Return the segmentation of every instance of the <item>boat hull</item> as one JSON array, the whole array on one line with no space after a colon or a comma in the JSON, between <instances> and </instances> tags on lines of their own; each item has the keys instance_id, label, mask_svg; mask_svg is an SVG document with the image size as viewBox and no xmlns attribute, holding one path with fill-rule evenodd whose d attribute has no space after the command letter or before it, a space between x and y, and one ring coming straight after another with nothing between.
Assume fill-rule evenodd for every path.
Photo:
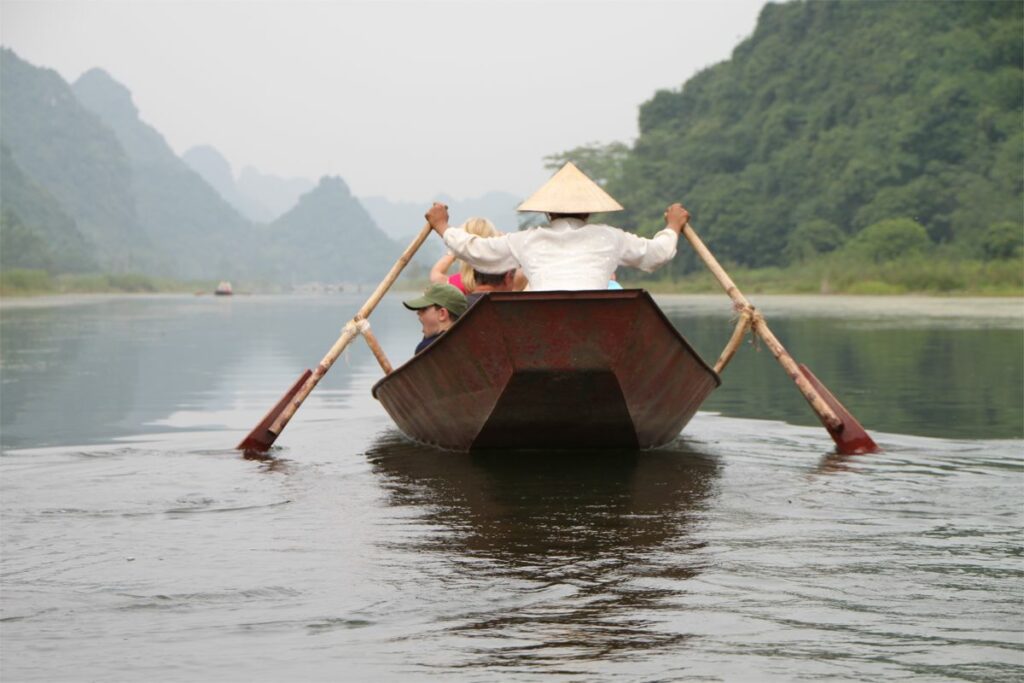
<instances>
[{"instance_id":1,"label":"boat hull","mask_svg":"<svg viewBox=\"0 0 1024 683\"><path fill-rule=\"evenodd\" d=\"M675 329L647 293L641 290L606 291L491 293L482 298L436 343L378 382L372 391L404 433L420 442L458 450L515 448L617 449L658 447L674 439L721 380Z\"/></svg>"}]
</instances>

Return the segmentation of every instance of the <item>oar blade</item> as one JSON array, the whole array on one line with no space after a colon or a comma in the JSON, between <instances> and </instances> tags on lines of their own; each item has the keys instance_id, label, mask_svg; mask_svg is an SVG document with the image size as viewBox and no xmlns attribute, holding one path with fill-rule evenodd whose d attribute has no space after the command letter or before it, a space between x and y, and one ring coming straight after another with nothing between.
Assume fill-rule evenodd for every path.
<instances>
[{"instance_id":1,"label":"oar blade","mask_svg":"<svg viewBox=\"0 0 1024 683\"><path fill-rule=\"evenodd\" d=\"M800 370L842 422L841 428L837 429L830 428L827 424L823 424L835 442L839 453L849 455L853 454L876 453L881 450L862 426L820 381L806 365L798 364Z\"/></svg>"},{"instance_id":2,"label":"oar blade","mask_svg":"<svg viewBox=\"0 0 1024 683\"><path fill-rule=\"evenodd\" d=\"M257 425L238 445L235 449L247 452L264 453L270 449L278 435L271 432L269 428L303 386L312 373L308 368Z\"/></svg>"}]
</instances>

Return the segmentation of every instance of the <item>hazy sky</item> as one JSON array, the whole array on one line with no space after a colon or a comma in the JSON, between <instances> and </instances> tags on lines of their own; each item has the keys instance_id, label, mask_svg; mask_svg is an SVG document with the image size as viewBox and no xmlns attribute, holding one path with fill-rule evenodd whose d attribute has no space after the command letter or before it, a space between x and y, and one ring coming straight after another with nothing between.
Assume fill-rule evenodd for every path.
<instances>
[{"instance_id":1,"label":"hazy sky","mask_svg":"<svg viewBox=\"0 0 1024 683\"><path fill-rule=\"evenodd\" d=\"M473 2L208 1L0 0L0 41L32 64L53 68L70 82L91 67L102 67L131 90L142 119L160 131L178 154L197 144L217 147L238 173L247 164L276 175L317 178L325 174L341 175L357 195L423 201L442 191L460 199L497 189L526 196L548 177L542 157L590 142L631 141L636 137L638 107L659 89L676 89L702 68L727 59L736 45L751 34L765 0L585 1L477 0Z\"/></svg>"}]
</instances>

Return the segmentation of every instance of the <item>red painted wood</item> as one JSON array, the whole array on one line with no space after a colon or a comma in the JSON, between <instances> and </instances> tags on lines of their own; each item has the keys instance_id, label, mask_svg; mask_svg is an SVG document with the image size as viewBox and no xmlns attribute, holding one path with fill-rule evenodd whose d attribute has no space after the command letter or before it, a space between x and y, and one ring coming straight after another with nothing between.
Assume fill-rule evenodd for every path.
<instances>
[{"instance_id":1,"label":"red painted wood","mask_svg":"<svg viewBox=\"0 0 1024 683\"><path fill-rule=\"evenodd\" d=\"M842 421L842 427L838 429L833 429L823 422L823 424L835 442L839 453L848 454L876 453L881 450L862 426L819 380L807 366L799 364L800 370L816 389L825 401Z\"/></svg>"},{"instance_id":2,"label":"red painted wood","mask_svg":"<svg viewBox=\"0 0 1024 683\"><path fill-rule=\"evenodd\" d=\"M303 386L308 378L312 375L312 371L307 369L292 386L270 410L250 433L236 446L236 450L242 450L248 452L263 453L269 450L278 436L271 432L269 428Z\"/></svg>"},{"instance_id":3,"label":"red painted wood","mask_svg":"<svg viewBox=\"0 0 1024 683\"><path fill-rule=\"evenodd\" d=\"M647 293L641 290L607 291L492 293L484 297L435 344L378 382L372 391L405 434L419 441L457 450L480 448L647 448L665 444L676 437L721 380L678 333Z\"/></svg>"}]
</instances>

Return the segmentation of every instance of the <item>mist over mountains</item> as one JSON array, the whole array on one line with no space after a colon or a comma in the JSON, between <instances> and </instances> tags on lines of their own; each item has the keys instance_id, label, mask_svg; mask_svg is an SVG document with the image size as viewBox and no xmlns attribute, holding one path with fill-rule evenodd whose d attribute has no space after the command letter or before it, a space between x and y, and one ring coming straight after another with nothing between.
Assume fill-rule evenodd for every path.
<instances>
[{"instance_id":1,"label":"mist over mountains","mask_svg":"<svg viewBox=\"0 0 1024 683\"><path fill-rule=\"evenodd\" d=\"M216 149L208 145L202 145L191 148L181 155L182 160L218 192L220 196L244 216L253 222L268 223L292 206L300 194L312 187L312 183L305 182L302 192L298 192L285 207L276 210L263 201L244 191L236 183L230 165Z\"/></svg>"},{"instance_id":2,"label":"mist over mountains","mask_svg":"<svg viewBox=\"0 0 1024 683\"><path fill-rule=\"evenodd\" d=\"M131 176L130 190L136 208L138 224L152 246L146 255L144 272L156 272L162 275L194 279L217 277L238 278L251 277L258 272L255 268L265 256L253 236L253 226L232 207L207 183L177 156L158 132L140 120L129 90L99 69L93 69L82 75L72 86L72 91L82 104L113 130L128 159Z\"/></svg>"},{"instance_id":3,"label":"mist over mountains","mask_svg":"<svg viewBox=\"0 0 1024 683\"><path fill-rule=\"evenodd\" d=\"M10 204L19 207L20 215L3 206L2 224L3 228L0 250L0 268L25 268L59 272L79 273L97 270L98 264L94 246L77 227L76 223L49 191L26 176L14 161L10 151L6 146L0 146L0 174L3 195Z\"/></svg>"},{"instance_id":4,"label":"mist over mountains","mask_svg":"<svg viewBox=\"0 0 1024 683\"><path fill-rule=\"evenodd\" d=\"M302 270L297 273L280 268L275 274L275 280L295 284L312 281L327 282L337 281L364 282L379 280L397 257L396 243L379 230L371 217L351 194L345 182L340 177L324 177L316 187L301 197L296 206L275 220L270 226L271 238L270 247L281 257L280 262L286 264L302 262ZM311 251L304 245L320 245L317 249Z\"/></svg>"},{"instance_id":5,"label":"mist over mountains","mask_svg":"<svg viewBox=\"0 0 1024 683\"><path fill-rule=\"evenodd\" d=\"M285 219L285 214L292 212L302 197L318 186L312 180L297 177L287 178L263 173L252 167L244 167L236 179L228 160L210 144L189 148L181 158L238 211L252 221L259 223L293 222L294 218ZM445 203L451 207L452 224L459 224L474 216L488 217L503 231L516 230L519 218L516 209L522 198L510 193L494 191L479 197L461 200L442 193L418 202L396 201L380 196L356 198L374 224L391 239L404 246L412 240L424 224L423 214L433 200ZM428 268L444 250L440 240L427 240L413 262ZM340 185L333 185L337 190L351 194L342 180ZM353 225L364 226L361 216Z\"/></svg>"},{"instance_id":6,"label":"mist over mountains","mask_svg":"<svg viewBox=\"0 0 1024 683\"><path fill-rule=\"evenodd\" d=\"M263 173L250 166L244 167L236 180L228 160L210 144L189 148L182 156L182 160L201 176L241 213L254 222L270 222L294 207L301 196L313 189L318 184L306 178L286 178ZM474 216L487 217L505 231L516 230L519 218L516 209L522 198L510 193L494 191L477 198L460 199L441 193L420 201L394 201L382 196L359 197L358 200L381 230L390 237L404 244L418 233L423 224L423 215L432 201L447 203L452 209L451 222L456 225Z\"/></svg>"},{"instance_id":7,"label":"mist over mountains","mask_svg":"<svg viewBox=\"0 0 1024 683\"><path fill-rule=\"evenodd\" d=\"M321 282L369 283L379 280L423 223L422 214L430 203L392 203L380 197L370 202L376 213L368 211L340 177L324 177L318 182L303 178L282 178L247 166L236 179L230 163L213 146L195 146L179 158L158 131L140 119L129 89L101 69L91 69L70 85L53 70L29 64L7 48L0 53L2 185L0 192L0 267L40 269L53 273L80 272L140 273L182 279L229 279L287 285ZM514 205L516 197L497 193L464 204L473 211ZM428 242L418 260L421 271L441 252L441 245Z\"/></svg>"},{"instance_id":8,"label":"mist over mountains","mask_svg":"<svg viewBox=\"0 0 1024 683\"><path fill-rule=\"evenodd\" d=\"M709 245L723 261L751 268L784 269L819 264L856 276L867 262L882 269L902 258L929 279L936 261L968 264L927 280L938 291L987 278L992 263L1014 264L1024 251L1024 4L1014 0L976 2L850 1L766 3L753 34L738 44L729 60L707 67L676 90L661 90L639 106L639 136L634 143L587 144L546 158L552 171L569 159L604 186L625 208L614 223L648 236L662 227L664 206L683 200ZM449 203L453 225L480 214L507 232L517 228L516 197L500 191L460 202L441 194L418 202L394 202L378 196L357 198L342 178L284 178L247 166L239 174L213 146L195 146L179 158L157 131L140 119L128 89L97 68L69 85L53 70L32 66L5 48L0 56L0 138L3 183L0 189L0 264L5 268L40 268L52 272L146 272L185 278L244 278L290 284L312 281L376 281L423 224L423 214L432 199ZM695 254L686 249L655 277L673 277L704 268ZM417 256L421 269L442 251L440 240L430 239Z\"/></svg>"},{"instance_id":9,"label":"mist over mountains","mask_svg":"<svg viewBox=\"0 0 1024 683\"><path fill-rule=\"evenodd\" d=\"M82 254L82 259L93 258L104 267L123 271L133 268L136 257L151 247L150 236L141 230L132 189L132 172L128 157L113 131L79 101L69 86L55 71L33 67L5 49L0 54L0 81L3 85L3 95L0 99L0 118L5 165L0 197L5 237L12 222L30 235L35 248L19 257L15 250L0 247L8 266L50 261L55 269L64 261L59 249L46 236L58 235L67 243L88 242L90 255Z\"/></svg>"},{"instance_id":10,"label":"mist over mountains","mask_svg":"<svg viewBox=\"0 0 1024 683\"><path fill-rule=\"evenodd\" d=\"M460 200L446 194L439 193L426 202L394 202L379 196L364 197L360 200L384 231L395 238L407 239L419 231L424 224L423 215L430 202L440 202L449 205L451 213L451 224L457 225L472 217L487 217L501 230L505 232L517 230L518 216L515 209L523 199L513 194L502 192L490 192L480 197Z\"/></svg>"}]
</instances>

